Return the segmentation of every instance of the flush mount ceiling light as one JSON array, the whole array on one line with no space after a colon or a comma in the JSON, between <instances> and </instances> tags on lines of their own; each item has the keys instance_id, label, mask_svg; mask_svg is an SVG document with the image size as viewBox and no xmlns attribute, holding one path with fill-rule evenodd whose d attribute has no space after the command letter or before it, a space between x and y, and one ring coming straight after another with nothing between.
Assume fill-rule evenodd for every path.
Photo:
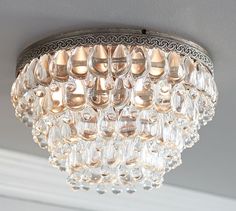
<instances>
[{"instance_id":1,"label":"flush mount ceiling light","mask_svg":"<svg viewBox=\"0 0 236 211\"><path fill-rule=\"evenodd\" d=\"M167 35L145 30L133 30L109 29L103 30L78 31L47 38L36 43L25 49L18 59L16 73L17 77L12 87L11 98L17 117L28 126L32 127L33 140L43 149L47 149L50 155L49 160L52 166L68 173L67 181L74 190L95 187L98 193L103 194L109 189L116 194L125 190L129 193L135 192L137 185L141 185L147 190L158 187L162 184L164 174L181 164L181 154L184 149L192 147L199 139L198 129L213 118L217 96L217 91L213 76L213 65L206 51L195 43Z\"/></svg>"}]
</instances>

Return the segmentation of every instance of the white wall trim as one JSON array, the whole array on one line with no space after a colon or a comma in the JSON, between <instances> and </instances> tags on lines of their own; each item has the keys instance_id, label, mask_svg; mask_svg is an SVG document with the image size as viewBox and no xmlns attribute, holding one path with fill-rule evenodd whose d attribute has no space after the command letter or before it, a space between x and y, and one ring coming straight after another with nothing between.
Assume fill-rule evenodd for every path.
<instances>
[{"instance_id":1,"label":"white wall trim","mask_svg":"<svg viewBox=\"0 0 236 211\"><path fill-rule=\"evenodd\" d=\"M197 210L198 211L211 210L218 211L227 210L227 211L236 209L236 200L230 199L209 194L181 188L168 185L164 185L160 190L148 191L139 190L136 194L130 195L124 193L120 195L116 196L110 193L100 196L93 190L86 192L72 192L69 187L65 184L65 175L49 165L46 159L7 150L0 149L0 195L10 197L33 201L71 208L101 211L111 210L114 211L131 211L146 210L150 211L155 210L168 211L172 210L191 211Z\"/></svg>"}]
</instances>

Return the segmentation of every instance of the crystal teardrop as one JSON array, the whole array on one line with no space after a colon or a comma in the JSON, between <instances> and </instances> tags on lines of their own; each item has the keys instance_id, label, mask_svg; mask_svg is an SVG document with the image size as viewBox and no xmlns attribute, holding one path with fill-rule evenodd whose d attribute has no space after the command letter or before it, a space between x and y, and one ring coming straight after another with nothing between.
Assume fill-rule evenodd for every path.
<instances>
[{"instance_id":1,"label":"crystal teardrop","mask_svg":"<svg viewBox=\"0 0 236 211\"><path fill-rule=\"evenodd\" d=\"M120 114L118 121L118 130L122 137L125 138L134 136L136 133L136 127L137 127L136 123L137 117L137 111L133 108L129 106L126 106L122 111Z\"/></svg>"},{"instance_id":2,"label":"crystal teardrop","mask_svg":"<svg viewBox=\"0 0 236 211\"><path fill-rule=\"evenodd\" d=\"M64 85L59 83L60 82L52 82L50 86L50 90L49 88L45 97L47 98L47 99L49 107L49 111L51 111L53 113L57 113L62 112L65 108L65 100L64 98L65 94Z\"/></svg>"},{"instance_id":3,"label":"crystal teardrop","mask_svg":"<svg viewBox=\"0 0 236 211\"><path fill-rule=\"evenodd\" d=\"M70 109L74 109L79 110L83 108L85 104L86 101L85 90L83 82L81 80L77 80L71 79L71 84L69 84L70 81L67 82L66 93L66 101L67 105ZM69 86L70 85L72 86Z\"/></svg>"},{"instance_id":4,"label":"crystal teardrop","mask_svg":"<svg viewBox=\"0 0 236 211\"><path fill-rule=\"evenodd\" d=\"M134 48L131 53L131 57L132 61L131 66L131 72L135 78L140 76L145 72L146 68L146 60L143 48L141 47L134 47Z\"/></svg>"},{"instance_id":5,"label":"crystal teardrop","mask_svg":"<svg viewBox=\"0 0 236 211\"><path fill-rule=\"evenodd\" d=\"M169 68L168 79L172 82L178 82L184 79L186 72L185 74L185 69L182 64L182 59L180 55L175 52L171 52L170 54L169 52L168 58Z\"/></svg>"},{"instance_id":6,"label":"crystal teardrop","mask_svg":"<svg viewBox=\"0 0 236 211\"><path fill-rule=\"evenodd\" d=\"M197 82L196 87L200 90L205 90L206 83L205 78L205 72L207 71L203 65L197 64L196 67L197 71L196 80Z\"/></svg>"},{"instance_id":7,"label":"crystal teardrop","mask_svg":"<svg viewBox=\"0 0 236 211\"><path fill-rule=\"evenodd\" d=\"M89 101L93 107L98 108L103 108L107 106L109 102L109 91L106 87L106 81L105 79L101 77L99 79L98 76L95 80L95 84L94 87L89 90Z\"/></svg>"},{"instance_id":8,"label":"crystal teardrop","mask_svg":"<svg viewBox=\"0 0 236 211\"><path fill-rule=\"evenodd\" d=\"M152 104L153 96L153 92L152 83L149 77L144 77L146 78L140 78L136 81L135 86L133 89L132 99L133 103L137 109L144 109L149 108Z\"/></svg>"},{"instance_id":9,"label":"crystal teardrop","mask_svg":"<svg viewBox=\"0 0 236 211\"><path fill-rule=\"evenodd\" d=\"M52 148L56 148L58 145L59 144L62 142L62 138L60 128L57 126L52 126L49 131L48 136L48 146L50 151L54 149Z\"/></svg>"},{"instance_id":10,"label":"crystal teardrop","mask_svg":"<svg viewBox=\"0 0 236 211\"><path fill-rule=\"evenodd\" d=\"M149 73L151 80L156 81L164 74L165 62L165 56L164 52L157 48L155 48L151 51L150 60L150 68Z\"/></svg>"},{"instance_id":11,"label":"crystal teardrop","mask_svg":"<svg viewBox=\"0 0 236 211\"><path fill-rule=\"evenodd\" d=\"M52 79L49 72L49 66L51 59L50 55L48 54L42 55L39 59L34 71L34 75L38 83L44 86L45 86L49 85Z\"/></svg>"},{"instance_id":12,"label":"crystal teardrop","mask_svg":"<svg viewBox=\"0 0 236 211\"><path fill-rule=\"evenodd\" d=\"M68 166L72 172L74 172L78 171L83 168L82 152L83 152L81 147L78 144L73 146L71 151L68 157Z\"/></svg>"},{"instance_id":13,"label":"crystal teardrop","mask_svg":"<svg viewBox=\"0 0 236 211\"><path fill-rule=\"evenodd\" d=\"M115 133L115 126L117 118L117 114L116 113L112 107L110 107L102 111L101 115L99 119L99 131L100 135L104 138L110 138L114 137Z\"/></svg>"},{"instance_id":14,"label":"crystal teardrop","mask_svg":"<svg viewBox=\"0 0 236 211\"><path fill-rule=\"evenodd\" d=\"M101 152L96 148L96 144L95 142L91 142L86 149L86 163L88 167L95 167L99 166L99 165L101 161Z\"/></svg>"},{"instance_id":15,"label":"crystal teardrop","mask_svg":"<svg viewBox=\"0 0 236 211\"><path fill-rule=\"evenodd\" d=\"M30 63L28 67L27 68L26 73L25 71L23 82L25 89L27 89L27 90L35 88L37 84L34 76L34 70L38 60L37 59L33 59Z\"/></svg>"},{"instance_id":16,"label":"crystal teardrop","mask_svg":"<svg viewBox=\"0 0 236 211\"><path fill-rule=\"evenodd\" d=\"M67 72L67 65L69 57L69 56L66 50L60 50L58 51L57 51L52 60L50 64L50 73L52 76L54 80L61 82L67 81L69 76Z\"/></svg>"},{"instance_id":17,"label":"crystal teardrop","mask_svg":"<svg viewBox=\"0 0 236 211\"><path fill-rule=\"evenodd\" d=\"M108 75L105 82L105 86L107 90L112 90L114 88L115 82L113 78L112 74L108 74Z\"/></svg>"},{"instance_id":18,"label":"crystal teardrop","mask_svg":"<svg viewBox=\"0 0 236 211\"><path fill-rule=\"evenodd\" d=\"M141 111L141 112L138 117L137 132L141 139L145 140L149 140L155 138L157 134L157 130L158 124L157 126L158 120L158 118L157 111L151 109L149 110L145 110Z\"/></svg>"},{"instance_id":19,"label":"crystal teardrop","mask_svg":"<svg viewBox=\"0 0 236 211\"><path fill-rule=\"evenodd\" d=\"M75 78L82 79L84 79L86 76L88 70L87 65L87 56L88 58L87 52L85 47L81 46L76 48L75 48L70 57L68 64L68 71L71 76Z\"/></svg>"},{"instance_id":20,"label":"crystal teardrop","mask_svg":"<svg viewBox=\"0 0 236 211\"><path fill-rule=\"evenodd\" d=\"M92 53L90 57L90 61L89 62L91 70L94 74L99 76L104 75L102 76L107 75L108 71L108 55L107 51L103 45L95 45L93 49Z\"/></svg>"},{"instance_id":21,"label":"crystal teardrop","mask_svg":"<svg viewBox=\"0 0 236 211\"><path fill-rule=\"evenodd\" d=\"M188 83L190 83L190 77L195 68L195 65L192 59L188 57L185 57L184 61L183 61L186 74L185 78L185 82Z\"/></svg>"},{"instance_id":22,"label":"crystal teardrop","mask_svg":"<svg viewBox=\"0 0 236 211\"><path fill-rule=\"evenodd\" d=\"M135 81L132 74L130 73L128 73L123 79L124 86L128 89L132 89L134 87Z\"/></svg>"},{"instance_id":23,"label":"crystal teardrop","mask_svg":"<svg viewBox=\"0 0 236 211\"><path fill-rule=\"evenodd\" d=\"M76 128L78 133L84 140L88 141L93 140L96 138L97 132L97 118L98 120L97 114L91 107L87 107L79 113L79 118L77 122Z\"/></svg>"},{"instance_id":24,"label":"crystal teardrop","mask_svg":"<svg viewBox=\"0 0 236 211\"><path fill-rule=\"evenodd\" d=\"M130 95L129 90L127 90L124 86L123 80L120 78L118 78L115 83L114 89L112 90L111 97L112 104L116 109L120 109L124 107L128 102Z\"/></svg>"},{"instance_id":25,"label":"crystal teardrop","mask_svg":"<svg viewBox=\"0 0 236 211\"><path fill-rule=\"evenodd\" d=\"M186 91L184 86L182 85L184 84L176 84L178 85L174 86L173 91L171 98L171 104L173 111L180 113L182 112L183 107L186 95Z\"/></svg>"},{"instance_id":26,"label":"crystal teardrop","mask_svg":"<svg viewBox=\"0 0 236 211\"><path fill-rule=\"evenodd\" d=\"M117 45L117 46L114 51L112 55L112 61L111 65L112 69L111 70L114 75L114 76L118 77L117 76L123 75L128 71L130 64L129 66L128 49L123 45Z\"/></svg>"},{"instance_id":27,"label":"crystal teardrop","mask_svg":"<svg viewBox=\"0 0 236 211\"><path fill-rule=\"evenodd\" d=\"M170 84L165 80L158 82L155 87L156 94L155 98L155 102L156 108L158 112L168 112L171 108L171 102L170 104L171 98L171 84Z\"/></svg>"}]
</instances>

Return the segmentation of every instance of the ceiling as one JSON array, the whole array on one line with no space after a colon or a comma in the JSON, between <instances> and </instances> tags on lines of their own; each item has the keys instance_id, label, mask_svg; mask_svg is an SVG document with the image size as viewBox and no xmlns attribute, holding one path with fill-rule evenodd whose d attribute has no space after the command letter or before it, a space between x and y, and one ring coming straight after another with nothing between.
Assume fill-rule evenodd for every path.
<instances>
[{"instance_id":1,"label":"ceiling","mask_svg":"<svg viewBox=\"0 0 236 211\"><path fill-rule=\"evenodd\" d=\"M215 77L220 94L215 119L200 130L201 142L183 153L183 164L174 171L166 175L166 183L230 197L236 198L236 176L235 161L236 137L235 133L236 105L235 89L236 73L235 65L236 33L236 0L230 0L225 1L219 0L180 0L176 1L170 0L118 0L99 0L95 1L87 0L23 0L19 1L9 0L0 0L0 7L0 83L0 147L46 157L46 153L41 150L34 144L29 129L15 119L9 95L11 86L15 78L15 66L17 56L24 47L37 40L54 33L84 28L101 27L138 27L157 30L161 32L175 34L197 42L208 49L215 65Z\"/></svg>"}]
</instances>

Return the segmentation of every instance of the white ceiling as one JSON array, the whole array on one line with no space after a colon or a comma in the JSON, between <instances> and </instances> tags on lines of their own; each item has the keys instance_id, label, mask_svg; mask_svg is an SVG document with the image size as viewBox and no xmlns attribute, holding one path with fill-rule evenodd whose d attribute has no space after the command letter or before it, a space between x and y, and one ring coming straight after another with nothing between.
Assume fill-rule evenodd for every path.
<instances>
[{"instance_id":1,"label":"white ceiling","mask_svg":"<svg viewBox=\"0 0 236 211\"><path fill-rule=\"evenodd\" d=\"M95 1L87 0L20 0L0 0L0 75L0 147L24 152L41 156L47 156L33 142L30 134L30 130L25 128L20 122L15 119L9 96L11 85L15 78L15 66L17 56L23 48L32 42L49 35L68 30L74 30L82 28L101 27L140 27L178 35L197 42L201 44L209 50L215 65L215 76L220 95L215 119L200 130L201 142L190 150L186 150L183 154L183 165L166 176L166 183L221 195L236 198L236 176L235 161L236 137L235 133L236 105L235 89L236 73L235 67L236 31L236 0L230 0L225 1L219 0L181 0L177 1L169 0L162 1L158 0L99 0Z\"/></svg>"}]
</instances>

